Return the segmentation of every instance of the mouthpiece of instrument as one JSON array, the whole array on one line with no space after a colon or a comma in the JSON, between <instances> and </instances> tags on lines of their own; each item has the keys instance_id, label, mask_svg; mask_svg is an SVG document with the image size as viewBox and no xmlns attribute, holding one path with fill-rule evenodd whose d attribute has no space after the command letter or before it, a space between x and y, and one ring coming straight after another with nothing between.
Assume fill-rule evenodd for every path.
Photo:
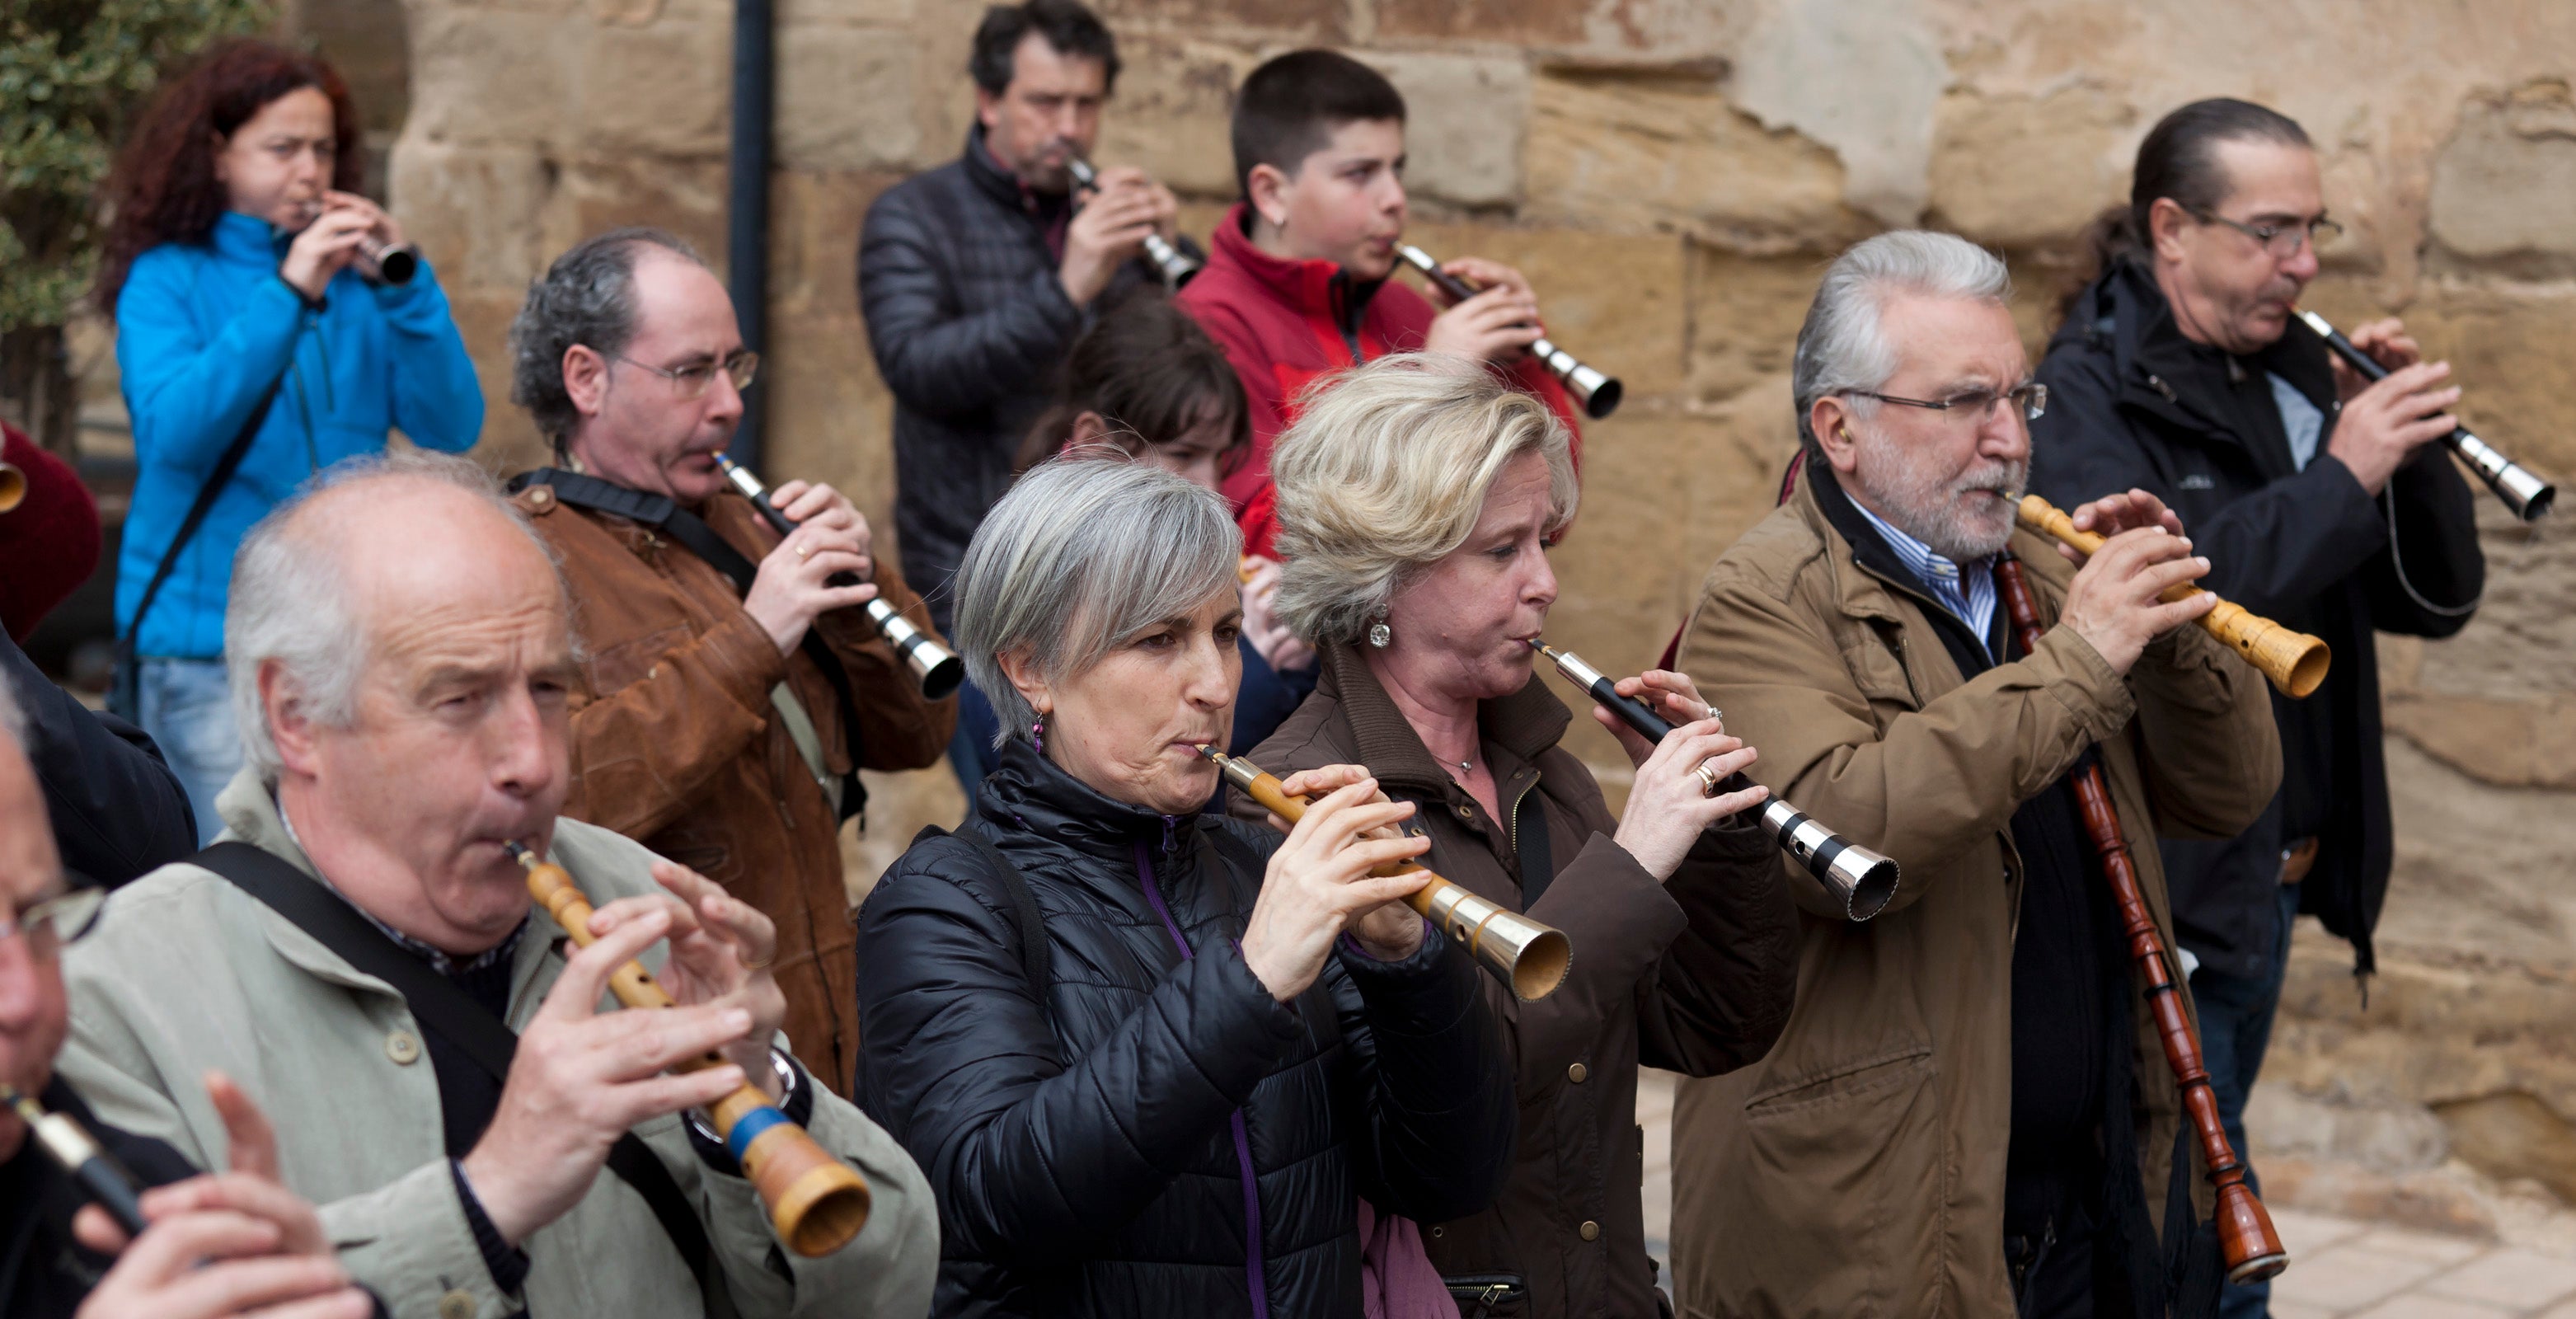
<instances>
[{"instance_id":1,"label":"mouthpiece of instrument","mask_svg":"<svg viewBox=\"0 0 2576 1319\"><path fill-rule=\"evenodd\" d=\"M1403 901L1468 949L1474 958L1505 983L1525 1002L1547 997L1561 985L1570 966L1570 943L1563 933L1483 897L1411 861L1377 867L1371 874L1429 873L1428 882ZM1286 794L1282 781L1249 763L1202 743L1197 751L1218 766L1222 775L1258 803L1292 825L1304 814L1308 801Z\"/></svg>"},{"instance_id":2,"label":"mouthpiece of instrument","mask_svg":"<svg viewBox=\"0 0 2576 1319\"><path fill-rule=\"evenodd\" d=\"M2294 698L2308 697L2322 683L2330 667L2331 651L2321 639L2295 631L2221 598L2198 624L2258 669L2278 690ZM2069 516L2039 495L2025 495L2015 513L2020 525L2036 534L2049 536L2087 556L2099 551L2106 538L2077 528ZM2167 588L2158 598L2169 603L2204 593L2206 589L2186 583Z\"/></svg>"}]
</instances>

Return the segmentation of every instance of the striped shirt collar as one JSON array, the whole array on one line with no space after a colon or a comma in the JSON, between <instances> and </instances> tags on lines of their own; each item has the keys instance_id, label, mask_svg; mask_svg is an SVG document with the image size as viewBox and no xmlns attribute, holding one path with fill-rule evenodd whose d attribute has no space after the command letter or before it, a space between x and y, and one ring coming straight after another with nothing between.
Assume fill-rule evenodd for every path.
<instances>
[{"instance_id":1,"label":"striped shirt collar","mask_svg":"<svg viewBox=\"0 0 2576 1319\"><path fill-rule=\"evenodd\" d=\"M1850 505L1866 519L1932 598L1944 606L1982 642L1990 636L1996 601L1992 570L1997 556L1989 555L1962 566L1881 518L1858 499L1849 499Z\"/></svg>"}]
</instances>

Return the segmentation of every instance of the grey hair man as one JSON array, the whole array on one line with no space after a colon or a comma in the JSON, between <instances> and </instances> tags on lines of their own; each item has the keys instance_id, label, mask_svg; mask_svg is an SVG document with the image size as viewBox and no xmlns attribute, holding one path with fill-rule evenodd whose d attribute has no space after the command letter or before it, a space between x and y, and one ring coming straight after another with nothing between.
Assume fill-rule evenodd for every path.
<instances>
[{"instance_id":1,"label":"grey hair man","mask_svg":"<svg viewBox=\"0 0 2576 1319\"><path fill-rule=\"evenodd\" d=\"M744 1316L836 1312L917 1314L927 1301L936 1221L917 1169L869 1120L823 1090L777 1042L786 1004L773 976L774 925L705 879L607 831L556 816L567 782L567 702L577 669L566 590L545 545L477 467L425 455L338 468L251 530L237 563L227 623L231 687L255 735L245 769L218 799L231 849L160 869L116 893L93 933L65 957L71 993L84 1006L61 1066L110 1122L168 1142L202 1165L222 1149L220 1119L191 1083L210 1068L225 1071L277 1119L283 1181L314 1201L343 1265L400 1314L700 1314L701 1276ZM877 1198L864 1232L835 1256L787 1262L761 1205L723 1146L677 1117L749 1079L870 1180ZM596 944L567 958L564 933L532 905L508 843L552 856L594 902ZM639 956L682 1006L652 1015L598 1011L611 970ZM433 974L387 973L451 1005L435 1012L369 971L406 957ZM491 1057L477 1013L518 1035L504 1068ZM723 1065L674 1075L668 1069L713 1051ZM337 919L329 894L356 910L365 927Z\"/></svg>"},{"instance_id":2,"label":"grey hair man","mask_svg":"<svg viewBox=\"0 0 2576 1319\"><path fill-rule=\"evenodd\" d=\"M1686 1311L1761 1316L1898 1311L2085 1315L2107 1308L2166 1313L2169 1271L2157 1238L2177 1156L2178 1094L2094 870L2066 776L2097 748L2152 912L2166 912L2156 835L2230 835L2262 811L2281 765L2263 680L2191 622L2210 607L2206 595L2167 605L2158 593L2207 572L2171 512L2139 491L2084 506L2109 543L2082 565L2014 525L2014 503L2029 460L2028 418L2043 405L2006 301L2010 287L2001 263L1958 237L1906 231L1862 242L1826 273L1797 344L1794 386L1806 455L1792 496L1719 558L1685 631L1678 661L1763 756L1752 772L1777 794L1902 863L1904 879L1883 916L1857 926L1794 883L1802 907L1798 1000L1780 1040L1756 1066L1683 1085L1676 1115L1675 1261ZM2025 569L2043 632L2025 649L2005 625L1994 574L2006 555Z\"/></svg>"}]
</instances>

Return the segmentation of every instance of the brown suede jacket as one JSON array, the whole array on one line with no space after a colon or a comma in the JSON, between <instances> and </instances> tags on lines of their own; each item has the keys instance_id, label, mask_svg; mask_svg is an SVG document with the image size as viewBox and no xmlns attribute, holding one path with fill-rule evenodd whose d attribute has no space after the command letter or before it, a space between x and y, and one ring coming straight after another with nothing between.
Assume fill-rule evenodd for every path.
<instances>
[{"instance_id":1,"label":"brown suede jacket","mask_svg":"<svg viewBox=\"0 0 2576 1319\"><path fill-rule=\"evenodd\" d=\"M566 506L541 484L515 498L560 558L574 598L574 627L587 652L571 715L571 788L563 814L620 832L714 880L777 922L775 975L788 1000L787 1031L795 1054L838 1092L846 1093L857 1050L854 943L834 810L772 703L772 689L784 680L809 713L828 767L837 775L853 765L837 698L824 674L801 649L784 657L720 572L655 529L615 516ZM857 609L825 615L816 626L847 670L864 745L856 762L874 771L920 768L937 762L954 727L955 699L925 702L913 675ZM695 510L719 536L756 563L779 541L748 501L727 491ZM874 575L884 597L927 633L932 626L919 598L881 556Z\"/></svg>"},{"instance_id":2,"label":"brown suede jacket","mask_svg":"<svg viewBox=\"0 0 2576 1319\"><path fill-rule=\"evenodd\" d=\"M1520 1116L1514 1169L1501 1198L1481 1215L1422 1227L1430 1260L1450 1279L1516 1276L1529 1289L1526 1307L1493 1307L1495 1316L1651 1316L1657 1311L1642 1219L1642 1132L1634 1119L1640 1063L1706 1077L1745 1066L1764 1056L1790 1015L1795 959L1795 910L1770 836L1744 814L1703 834L1674 876L1660 884L1611 837L1618 825L1584 763L1558 745L1572 716L1535 673L1521 691L1482 705L1481 747L1507 818L1495 822L1434 758L1354 647L1326 645L1317 690L1250 759L1279 776L1331 764L1365 764L1390 796L1418 803L1417 823L1434 841L1423 863L1447 879L1566 933L1573 953L1567 980L1548 998L1523 1003L1490 974L1483 981L1512 1053ZM1536 902L1523 905L1519 851L1532 812L1544 812L1552 878ZM1230 810L1261 820L1261 808L1230 791Z\"/></svg>"}]
</instances>

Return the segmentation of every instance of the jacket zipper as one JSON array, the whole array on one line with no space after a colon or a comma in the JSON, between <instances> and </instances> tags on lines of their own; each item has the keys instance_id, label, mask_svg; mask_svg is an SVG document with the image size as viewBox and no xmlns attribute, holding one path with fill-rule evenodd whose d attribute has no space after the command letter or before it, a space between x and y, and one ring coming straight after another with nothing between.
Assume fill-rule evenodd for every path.
<instances>
[{"instance_id":1,"label":"jacket zipper","mask_svg":"<svg viewBox=\"0 0 2576 1319\"><path fill-rule=\"evenodd\" d=\"M1517 816L1519 808L1528 795L1537 785L1538 779L1534 775L1530 782L1516 795L1506 813L1507 842L1511 849L1515 864L1521 864L1520 846L1517 835Z\"/></svg>"},{"instance_id":2,"label":"jacket zipper","mask_svg":"<svg viewBox=\"0 0 2576 1319\"><path fill-rule=\"evenodd\" d=\"M1238 1106L1230 1116L1231 1135L1237 1156L1243 1190L1246 1219L1245 1237L1248 1291L1255 1319L1269 1319L1258 1183L1249 1143L1245 1111ZM1149 901L1185 962L1194 960L1194 953L1167 907L1153 876L1152 859L1147 843L1140 837L1135 844L1135 862L1139 880ZM1176 819L1167 815L1163 818L1165 851L1172 851L1176 842Z\"/></svg>"}]
</instances>

